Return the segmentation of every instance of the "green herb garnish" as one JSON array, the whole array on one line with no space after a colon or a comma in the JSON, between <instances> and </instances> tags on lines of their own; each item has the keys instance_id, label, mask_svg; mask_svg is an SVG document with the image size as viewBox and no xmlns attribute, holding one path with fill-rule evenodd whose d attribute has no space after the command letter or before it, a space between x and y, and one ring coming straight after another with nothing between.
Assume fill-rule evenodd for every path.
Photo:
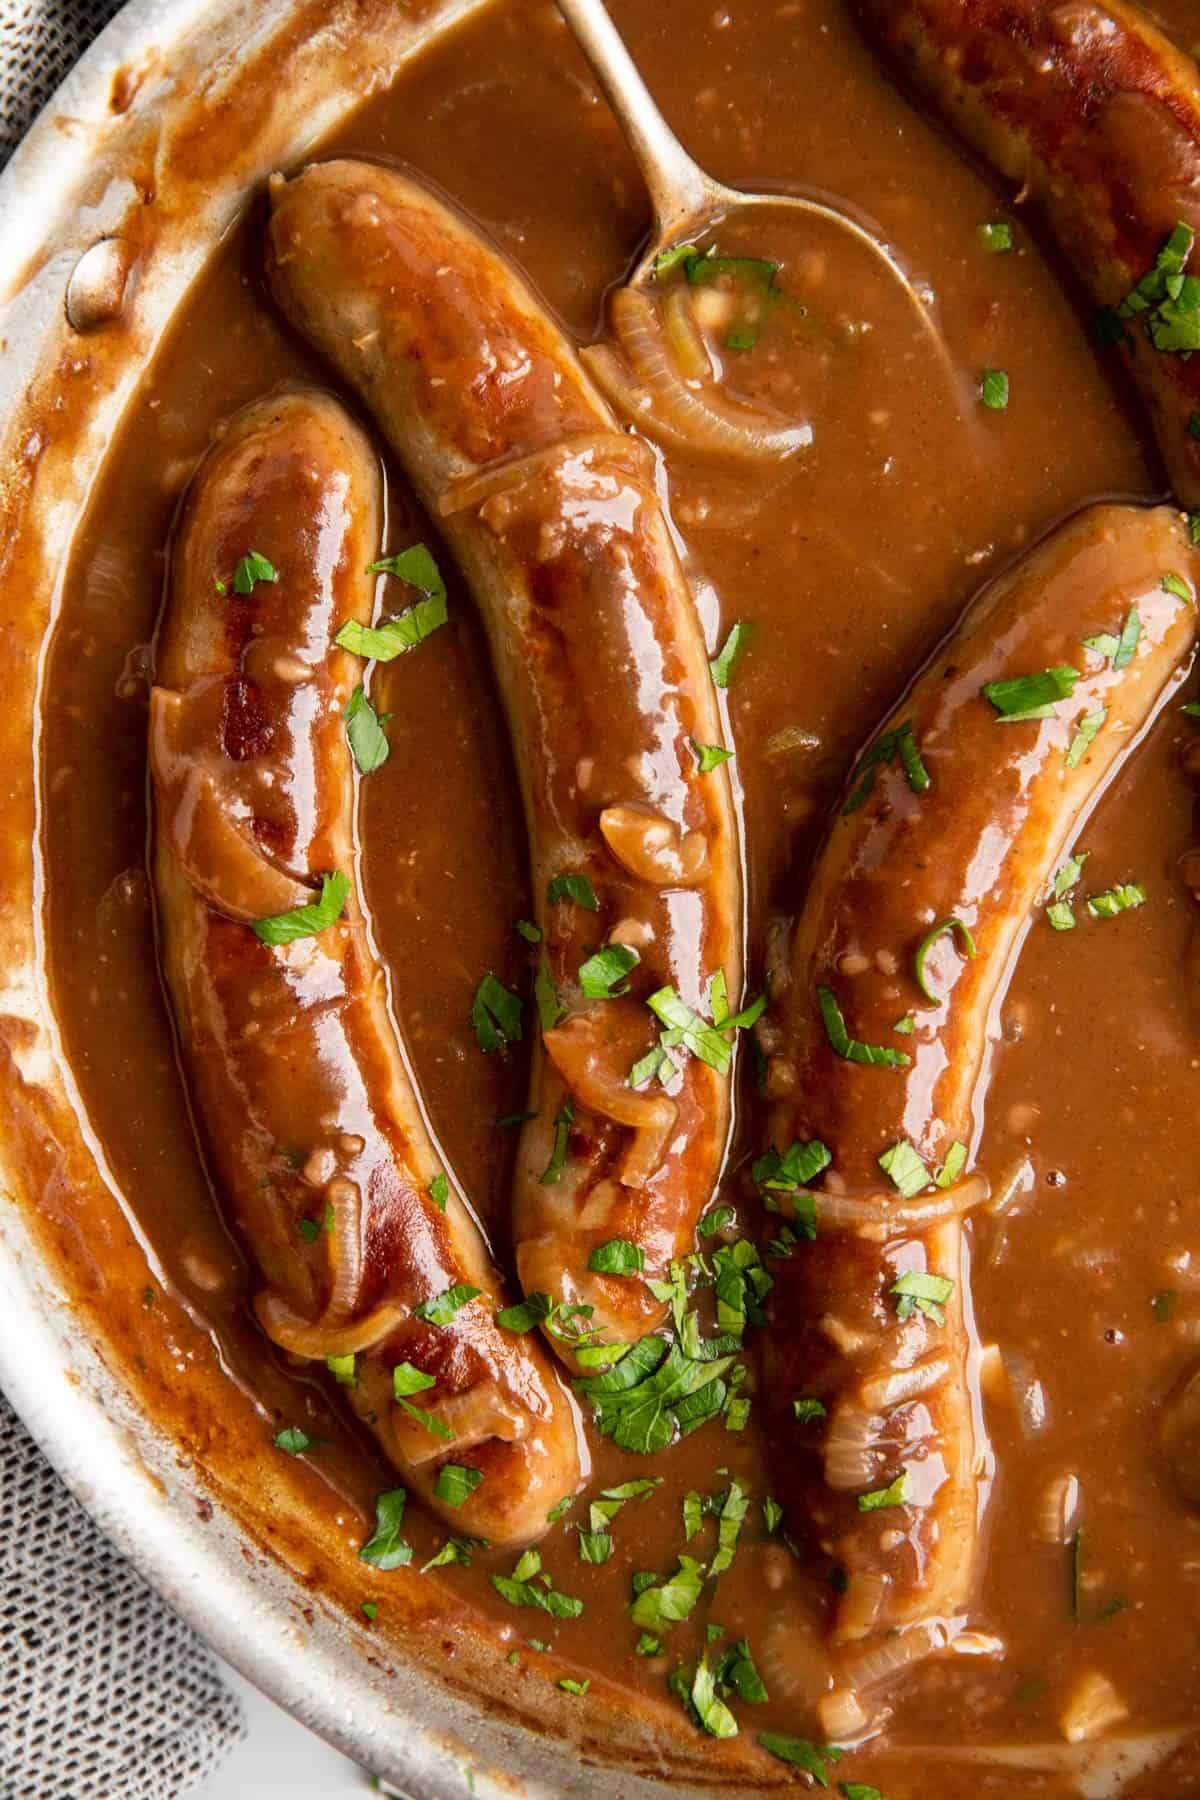
<instances>
[{"instance_id":1,"label":"green herb garnish","mask_svg":"<svg viewBox=\"0 0 1200 1800\"><path fill-rule=\"evenodd\" d=\"M640 960L639 952L631 946L610 942L584 961L577 973L580 987L585 997L596 999L608 999L620 996L628 991L628 984L624 979Z\"/></svg>"},{"instance_id":2,"label":"green herb garnish","mask_svg":"<svg viewBox=\"0 0 1200 1800\"><path fill-rule=\"evenodd\" d=\"M254 921L252 928L256 936L265 944L276 947L316 935L336 922L341 915L350 892L350 880L339 870L322 875L322 887L319 899L282 913Z\"/></svg>"},{"instance_id":3,"label":"green herb garnish","mask_svg":"<svg viewBox=\"0 0 1200 1800\"><path fill-rule=\"evenodd\" d=\"M1005 370L987 369L982 374L980 385L980 396L984 407L993 410L1004 410L1008 406L1010 394L1009 378Z\"/></svg>"},{"instance_id":4,"label":"green herb garnish","mask_svg":"<svg viewBox=\"0 0 1200 1800\"><path fill-rule=\"evenodd\" d=\"M471 1018L478 1045L487 1054L494 1053L521 1039L522 1033L521 1017L522 1005L520 998L502 985L489 970L480 981L471 1005Z\"/></svg>"},{"instance_id":5,"label":"green herb garnish","mask_svg":"<svg viewBox=\"0 0 1200 1800\"><path fill-rule=\"evenodd\" d=\"M275 583L279 580L279 572L267 558L256 550L252 550L238 559L233 580L233 592L240 596L250 595L258 582Z\"/></svg>"},{"instance_id":6,"label":"green herb garnish","mask_svg":"<svg viewBox=\"0 0 1200 1800\"><path fill-rule=\"evenodd\" d=\"M918 794L929 790L931 780L913 736L911 721L905 721L899 726L885 733L871 745L854 766L850 778L850 795L843 809L843 816L853 813L864 803L873 789L876 771L880 766L891 764L898 755L910 789Z\"/></svg>"},{"instance_id":7,"label":"green herb garnish","mask_svg":"<svg viewBox=\"0 0 1200 1800\"><path fill-rule=\"evenodd\" d=\"M887 1487L857 1496L857 1506L860 1513L866 1513L903 1506L907 1499L909 1480L907 1468Z\"/></svg>"},{"instance_id":8,"label":"green herb garnish","mask_svg":"<svg viewBox=\"0 0 1200 1800\"><path fill-rule=\"evenodd\" d=\"M363 775L376 771L388 758L391 749L384 727L392 715L377 715L360 683L353 691L343 711L347 737L355 763Z\"/></svg>"},{"instance_id":9,"label":"green herb garnish","mask_svg":"<svg viewBox=\"0 0 1200 1800\"><path fill-rule=\"evenodd\" d=\"M1087 899L1086 905L1089 915L1094 918L1112 918L1125 911L1137 908L1146 902L1147 896L1145 888L1136 882L1115 885Z\"/></svg>"},{"instance_id":10,"label":"green herb garnish","mask_svg":"<svg viewBox=\"0 0 1200 1800\"><path fill-rule=\"evenodd\" d=\"M414 1553L411 1547L400 1535L406 1504L406 1489L398 1488L379 1495L376 1501L376 1523L373 1535L358 1551L359 1559L368 1562L382 1571L387 1571L410 1564Z\"/></svg>"},{"instance_id":11,"label":"green herb garnish","mask_svg":"<svg viewBox=\"0 0 1200 1800\"><path fill-rule=\"evenodd\" d=\"M985 684L982 691L998 712L1002 722L1019 722L1055 716L1058 702L1072 695L1080 673L1071 665L1058 665L1041 671Z\"/></svg>"},{"instance_id":12,"label":"green herb garnish","mask_svg":"<svg viewBox=\"0 0 1200 1800\"><path fill-rule=\"evenodd\" d=\"M749 621L737 620L731 627L716 657L710 661L710 671L715 685L723 690L728 688L735 667L748 646L754 627Z\"/></svg>"},{"instance_id":13,"label":"green herb garnish","mask_svg":"<svg viewBox=\"0 0 1200 1800\"><path fill-rule=\"evenodd\" d=\"M1102 706L1083 716L1080 720L1071 740L1065 759L1066 766L1069 770L1076 768L1082 760L1094 738L1105 722L1108 712L1108 708Z\"/></svg>"},{"instance_id":14,"label":"green herb garnish","mask_svg":"<svg viewBox=\"0 0 1200 1800\"><path fill-rule=\"evenodd\" d=\"M641 1272L645 1265L644 1251L638 1246L624 1239L617 1238L609 1240L593 1249L589 1254L587 1266L590 1271L606 1274L623 1276Z\"/></svg>"},{"instance_id":15,"label":"green herb garnish","mask_svg":"<svg viewBox=\"0 0 1200 1800\"><path fill-rule=\"evenodd\" d=\"M849 1033L836 998L828 987L817 986L818 1001L828 1040L835 1053L845 1059L872 1066L907 1067L912 1063L907 1053L883 1046L869 1045L852 1038Z\"/></svg>"},{"instance_id":16,"label":"green herb garnish","mask_svg":"<svg viewBox=\"0 0 1200 1800\"><path fill-rule=\"evenodd\" d=\"M709 773L733 758L733 752L721 746L708 744L703 745L693 740L692 747L697 757L699 772L703 774Z\"/></svg>"},{"instance_id":17,"label":"green herb garnish","mask_svg":"<svg viewBox=\"0 0 1200 1800\"><path fill-rule=\"evenodd\" d=\"M414 1316L437 1325L448 1325L459 1311L483 1291L467 1283L460 1283L413 1308Z\"/></svg>"},{"instance_id":18,"label":"green herb garnish","mask_svg":"<svg viewBox=\"0 0 1200 1800\"><path fill-rule=\"evenodd\" d=\"M896 1300L896 1312L899 1319L906 1320L917 1310L940 1327L945 1323L944 1306L956 1286L952 1279L929 1272L912 1271L901 1275L888 1291Z\"/></svg>"},{"instance_id":19,"label":"green herb garnish","mask_svg":"<svg viewBox=\"0 0 1200 1800\"><path fill-rule=\"evenodd\" d=\"M566 873L554 876L548 883L547 902L552 905L563 900L569 900L592 912L598 911L598 900L588 876L578 873Z\"/></svg>"},{"instance_id":20,"label":"green herb garnish","mask_svg":"<svg viewBox=\"0 0 1200 1800\"><path fill-rule=\"evenodd\" d=\"M434 1493L436 1498L454 1509L461 1507L471 1494L484 1480L483 1472L472 1467L447 1463L439 1469L435 1484Z\"/></svg>"},{"instance_id":21,"label":"green herb garnish","mask_svg":"<svg viewBox=\"0 0 1200 1800\"><path fill-rule=\"evenodd\" d=\"M979 224L976 229L978 239L983 248L990 253L997 254L1011 251L1014 246L1013 235L1011 225L1006 221L1001 220Z\"/></svg>"}]
</instances>

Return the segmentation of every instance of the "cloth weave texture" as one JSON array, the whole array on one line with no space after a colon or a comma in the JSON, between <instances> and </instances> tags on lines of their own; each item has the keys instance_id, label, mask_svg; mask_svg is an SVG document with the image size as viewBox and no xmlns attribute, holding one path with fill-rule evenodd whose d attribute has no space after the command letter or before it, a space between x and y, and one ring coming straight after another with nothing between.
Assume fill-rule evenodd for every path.
<instances>
[{"instance_id":1,"label":"cloth weave texture","mask_svg":"<svg viewBox=\"0 0 1200 1800\"><path fill-rule=\"evenodd\" d=\"M205 1780L245 1731L240 1705L220 1679L215 1662L186 1626L119 1556L58 1479L0 1393L0 1800L174 1800ZM118 10L122 0L0 0L0 166L7 162L26 130L96 34Z\"/></svg>"},{"instance_id":2,"label":"cloth weave texture","mask_svg":"<svg viewBox=\"0 0 1200 1800\"><path fill-rule=\"evenodd\" d=\"M0 0L0 166L6 163L30 124L98 32L118 11L123 0Z\"/></svg>"}]
</instances>

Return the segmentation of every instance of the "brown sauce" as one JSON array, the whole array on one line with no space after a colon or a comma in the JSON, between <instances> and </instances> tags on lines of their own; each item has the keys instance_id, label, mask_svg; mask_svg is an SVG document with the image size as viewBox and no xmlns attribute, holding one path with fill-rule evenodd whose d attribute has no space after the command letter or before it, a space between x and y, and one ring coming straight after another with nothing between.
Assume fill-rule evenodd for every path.
<instances>
[{"instance_id":1,"label":"brown sauce","mask_svg":"<svg viewBox=\"0 0 1200 1800\"><path fill-rule=\"evenodd\" d=\"M852 759L976 587L1061 516L1097 495L1157 496L1162 481L1137 411L1021 217L882 76L838 0L782 4L623 1L612 8L657 96L700 160L737 184L819 187L871 217L930 291L949 361L938 362L902 293L856 246L792 222L722 247L779 260L784 292L804 300L806 327L730 356L729 380L749 398L801 396L815 448L767 477L666 455L670 502L711 642L740 617L756 628L727 700L745 812L751 983L761 980L770 921L801 906L806 870ZM1175 1490L1157 1445L1162 1401L1193 1356L1200 1324L1196 1255L1197 1045L1181 973L1192 916L1175 864L1191 840L1193 802L1178 759L1196 725L1168 708L1085 829L1088 891L1140 880L1150 900L1133 914L1057 934L1035 917L999 1017L985 1121L988 1170L1027 1167L1014 1204L971 1228L979 1340L1003 1348L1012 1387L985 1402L991 1456L976 1623L1003 1640L1003 1655L930 1662L896 1690L884 1737L838 1769L898 1800L972 1791L971 1768L889 1746L1056 1743L1062 1697L1082 1670L1106 1673L1138 1729L1187 1725L1200 1705L1194 1626L1200 1523ZM222 1428L244 1453L248 1483L288 1422L325 1441L302 1475L307 1504L353 1547L389 1474L370 1440L344 1417L334 1384L284 1365L248 1311L255 1278L227 1229L198 1153L156 968L145 858L146 651L160 606L165 546L181 489L215 423L283 378L330 379L278 318L261 282L263 216L256 202L188 300L110 455L70 569L45 688L44 819L49 935L56 1006L84 1105L146 1252L77 1241L76 1261L115 1257L152 1338L194 1319L193 1442ZM450 626L376 676L375 704L392 712L390 760L363 787L364 883L397 1019L435 1130L503 1258L514 1133L495 1121L524 1107L521 1059L482 1056L470 1028L470 1001L483 969L523 990L531 965L512 922L529 913L524 833L507 738L468 594L450 575ZM510 1561L478 1552L472 1568L377 1578L345 1552L344 1590L380 1604L377 1633L388 1635L388 1583L424 1579L446 1618L478 1610L528 1674L519 1705L535 1713L561 1673L620 1684L682 1734L695 1732L664 1685L672 1664L697 1655L710 1622L751 1643L771 1699L738 1709L742 1731L814 1732L789 1693L788 1621L771 1605L782 1550L760 1523L772 1482L754 1412L740 1434L713 1423L651 1462L593 1441L596 1485L661 1474L656 1493L623 1509L603 1567L580 1561L577 1505L541 1546L554 1585L586 1602L578 1622L512 1611L486 1580ZM332 150L402 160L496 236L580 342L600 331L604 294L630 264L646 226L646 202L622 141L549 7L506 1L459 30L345 126ZM658 1657L638 1657L627 1611L633 1572L670 1569L683 1545L681 1496L725 1489L736 1476L754 1497L734 1562ZM1039 1522L1050 1483L1070 1475L1079 1483L1079 1597L1073 1605L1070 1531L1049 1542ZM762 1148L762 1125L746 1090L731 1169ZM981 412L974 397L985 367L1008 372L1008 409ZM1175 0L1165 13L1181 42L1200 35L1195 0ZM1016 252L988 255L976 228L1011 219ZM1194 1761L1137 1792L1184 1794L1200 1776ZM388 505L429 538L393 469ZM410 1534L423 1561L446 1534L417 1517ZM1015 1769L986 1791L1033 1792ZM729 1196L757 1228L736 1173Z\"/></svg>"}]
</instances>

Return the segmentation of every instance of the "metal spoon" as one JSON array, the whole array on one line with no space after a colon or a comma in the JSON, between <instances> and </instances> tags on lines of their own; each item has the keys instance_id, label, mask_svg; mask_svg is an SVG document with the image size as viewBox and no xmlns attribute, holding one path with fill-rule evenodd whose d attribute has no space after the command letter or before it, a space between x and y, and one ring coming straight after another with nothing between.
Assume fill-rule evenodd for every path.
<instances>
[{"instance_id":1,"label":"metal spoon","mask_svg":"<svg viewBox=\"0 0 1200 1800\"><path fill-rule=\"evenodd\" d=\"M676 245L701 235L735 211L765 207L794 210L832 223L843 229L882 261L908 294L944 365L947 361L945 346L927 305L887 245L880 238L842 210L804 195L738 191L715 180L687 153L663 117L601 0L557 0L558 9L588 60L633 152L651 199L654 225L647 247L630 278L630 285L642 285L653 276L659 256Z\"/></svg>"}]
</instances>

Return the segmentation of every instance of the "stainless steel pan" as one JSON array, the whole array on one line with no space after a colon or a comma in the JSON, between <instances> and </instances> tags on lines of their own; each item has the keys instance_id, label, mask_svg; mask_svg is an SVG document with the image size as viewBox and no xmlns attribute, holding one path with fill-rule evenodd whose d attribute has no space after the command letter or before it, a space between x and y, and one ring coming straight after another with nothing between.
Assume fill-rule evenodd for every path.
<instances>
[{"instance_id":1,"label":"stainless steel pan","mask_svg":"<svg viewBox=\"0 0 1200 1800\"><path fill-rule=\"evenodd\" d=\"M44 647L53 628L64 561L99 465L156 344L208 254L269 170L295 161L365 95L389 82L402 62L480 2L458 0L131 0L71 75L0 181L0 963L0 1381L57 1469L118 1545L211 1644L295 1715L414 1797L651 1794L661 1788L615 1769L611 1757L648 1773L681 1768L632 1717L602 1747L542 1737L488 1706L487 1681L454 1691L423 1665L371 1655L363 1633L247 1531L235 1508L211 1503L202 1471L137 1403L121 1353L77 1291L37 1208L47 1180L69 1183L101 1230L130 1230L79 1097L55 1022L41 942L37 715Z\"/></svg>"}]
</instances>

